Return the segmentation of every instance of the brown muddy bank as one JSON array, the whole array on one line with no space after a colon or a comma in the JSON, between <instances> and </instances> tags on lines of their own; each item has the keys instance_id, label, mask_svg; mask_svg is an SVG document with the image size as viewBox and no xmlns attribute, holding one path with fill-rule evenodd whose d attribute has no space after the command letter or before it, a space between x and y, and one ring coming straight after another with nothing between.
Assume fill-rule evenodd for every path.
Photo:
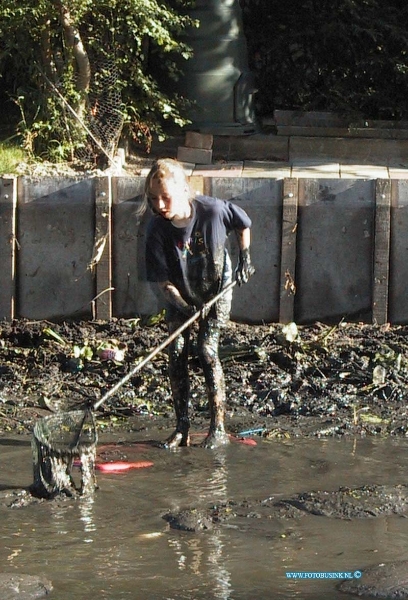
<instances>
[{"instance_id":1,"label":"brown muddy bank","mask_svg":"<svg viewBox=\"0 0 408 600\"><path fill-rule=\"evenodd\" d=\"M220 349L227 385L227 428L232 434L247 431L270 437L329 436L403 436L407 435L408 326L376 326L356 323L322 324L284 327L278 324L248 325L231 322L222 335ZM160 318L144 319L122 319L105 322L90 321L54 323L43 321L18 320L0 323L0 432L30 433L37 419L52 412L94 403L129 371L136 361L145 356L166 338L167 330ZM153 423L169 430L174 422L167 372L167 354L164 350L118 391L119 392L97 411L98 425L106 430L111 427L129 430L149 427ZM193 430L200 431L208 425L207 403L201 368L194 353L194 335L191 355L191 417Z\"/></svg>"}]
</instances>

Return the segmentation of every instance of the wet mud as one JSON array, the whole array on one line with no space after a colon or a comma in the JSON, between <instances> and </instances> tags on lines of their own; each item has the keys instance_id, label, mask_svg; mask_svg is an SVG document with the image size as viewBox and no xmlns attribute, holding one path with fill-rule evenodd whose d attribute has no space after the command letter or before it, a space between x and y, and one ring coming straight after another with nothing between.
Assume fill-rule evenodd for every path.
<instances>
[{"instance_id":1,"label":"wet mud","mask_svg":"<svg viewBox=\"0 0 408 600\"><path fill-rule=\"evenodd\" d=\"M52 584L46 578L24 574L8 573L0 573L0 591L2 600L14 600L18 598L20 600L32 600L45 597L50 593L53 588Z\"/></svg>"},{"instance_id":2,"label":"wet mud","mask_svg":"<svg viewBox=\"0 0 408 600\"><path fill-rule=\"evenodd\" d=\"M381 598L389 600L394 600L408 598L408 561L400 561L393 563L383 563L364 569L362 578L344 581L339 586L339 590L348 593L362 597Z\"/></svg>"},{"instance_id":3,"label":"wet mud","mask_svg":"<svg viewBox=\"0 0 408 600\"><path fill-rule=\"evenodd\" d=\"M259 532L270 537L282 536L287 539L302 539L295 522L309 515L347 520L380 518L390 516L406 516L408 509L408 487L403 485L389 486L377 486L373 485L354 488L340 488L335 491L319 491L302 493L289 498L277 500L272 496L261 500L244 499L240 501L233 500L203 509L191 508L163 515L171 528L191 533L204 535L209 531L226 527L232 532L242 533L248 536L258 536ZM358 597L381 598L390 600L408 598L408 560L392 563L384 563L353 570L354 578L342 581L337 587L339 591ZM273 527L273 523L280 523L280 527Z\"/></svg>"},{"instance_id":4,"label":"wet mud","mask_svg":"<svg viewBox=\"0 0 408 600\"><path fill-rule=\"evenodd\" d=\"M188 509L175 513L167 513L163 515L163 519L168 522L170 527L172 528L196 533L201 531L210 530L213 528L213 519L210 513L206 513L206 511L197 509Z\"/></svg>"},{"instance_id":5,"label":"wet mud","mask_svg":"<svg viewBox=\"0 0 408 600\"><path fill-rule=\"evenodd\" d=\"M261 437L267 440L317 437L407 437L408 326L378 326L342 322L332 325L317 323L308 326L250 325L231 323L221 332L220 351L226 385L226 430L238 437ZM91 405L127 374L134 364L162 342L168 334L164 322L158 317L147 319L126 319L98 322L55 323L21 320L0 323L0 436L12 434L30 435L39 419L66 410L73 410ZM169 528L204 535L207 530L223 526L246 532L263 521L295 522L307 515L350 520L408 514L408 490L405 485L383 486L367 481L365 486L353 488L342 487L334 491L310 490L285 498L271 496L259 499L238 498L204 507L194 506L156 516L167 522ZM175 423L168 374L168 356L165 350L119 390L117 394L95 412L97 428L104 431L147 432L152 429L163 433L162 439L147 442L155 445L165 440ZM364 576L364 590L356 580L347 583L349 593L393 598L406 597L405 563L373 573L372 586ZM189 365L190 381L190 419L192 436L208 429L209 414L202 370L194 346L194 337ZM3 490L0 499L2 506L17 508L42 501L31 496L29 490ZM124 457L118 445L101 451L110 459ZM388 595L382 595L383 575Z\"/></svg>"},{"instance_id":6,"label":"wet mud","mask_svg":"<svg viewBox=\"0 0 408 600\"><path fill-rule=\"evenodd\" d=\"M343 487L333 491L319 491L302 493L286 499L276 499L272 496L261 500L244 499L240 500L229 500L228 502L209 507L206 511L196 508L191 508L175 513L168 513L162 517L174 528L196 532L211 528L215 525L221 526L227 524L239 530L243 519L264 519L269 521L273 519L298 519L308 515L315 515L339 519L353 519L372 518L396 515L406 515L408 511L408 487L403 485L389 486L382 486L368 485L356 488L349 488ZM247 520L243 530L247 531Z\"/></svg>"},{"instance_id":7,"label":"wet mud","mask_svg":"<svg viewBox=\"0 0 408 600\"><path fill-rule=\"evenodd\" d=\"M343 322L335 325L317 324L289 329L278 324L264 325L246 325L231 322L221 333L220 354L226 381L226 428L233 434L252 429L264 437L356 436L407 436L408 326L376 326ZM134 319L97 322L54 323L22 320L0 323L0 432L31 432L36 420L53 412L73 409L94 403L124 376L138 360L160 344L169 334L159 314L146 320ZM99 409L96 416L105 429L111 427L129 429L148 426L154 420L165 428L172 428L175 422L168 375L168 355L164 350ZM194 348L194 335L189 365L190 381L190 418L192 431L208 425L209 414L202 370ZM104 360L105 355L117 356L119 360Z\"/></svg>"},{"instance_id":8,"label":"wet mud","mask_svg":"<svg viewBox=\"0 0 408 600\"><path fill-rule=\"evenodd\" d=\"M272 324L249 325L230 322L221 332L219 353L225 376L226 390L225 423L228 432L236 436L261 436L268 439L314 437L375 436L407 436L408 355L408 326L379 326L342 322L331 325L319 323L306 326ZM23 320L0 323L0 435L8 433L31 433L42 417L91 406L132 369L131 368L169 336L162 314L143 319L114 319L108 322L88 321L55 323ZM163 442L176 423L168 374L168 353L166 349L122 386L114 396L101 406L94 414L99 430L141 431L154 427L163 431ZM210 416L203 372L195 349L198 327L194 324L189 364L190 386L189 417L192 437L209 426Z\"/></svg>"},{"instance_id":9,"label":"wet mud","mask_svg":"<svg viewBox=\"0 0 408 600\"><path fill-rule=\"evenodd\" d=\"M364 518L371 518L394 515L405 515L408 511L408 489L406 485L388 486L367 485L357 488L351 488L343 487L336 491L325 491L309 492L298 495L290 499L281 501L276 505L280 508L291 510L293 508L305 513L333 518L347 519Z\"/></svg>"}]
</instances>

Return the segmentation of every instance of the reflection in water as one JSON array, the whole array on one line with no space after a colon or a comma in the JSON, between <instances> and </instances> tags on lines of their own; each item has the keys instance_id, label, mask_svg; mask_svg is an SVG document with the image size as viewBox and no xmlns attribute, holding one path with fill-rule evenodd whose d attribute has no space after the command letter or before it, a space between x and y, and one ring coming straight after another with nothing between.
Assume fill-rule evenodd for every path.
<instances>
[{"instance_id":1,"label":"reflection in water","mask_svg":"<svg viewBox=\"0 0 408 600\"><path fill-rule=\"evenodd\" d=\"M58 535L66 535L70 529L70 519L67 523L66 514L68 505L50 504L50 514L52 518L49 523L51 532L54 532Z\"/></svg>"},{"instance_id":2,"label":"reflection in water","mask_svg":"<svg viewBox=\"0 0 408 600\"><path fill-rule=\"evenodd\" d=\"M191 558L191 562L190 567L192 571L195 575L200 575L200 566L202 562L203 558L203 552L200 547L200 538L192 538L188 543L191 553L192 557Z\"/></svg>"},{"instance_id":3,"label":"reflection in water","mask_svg":"<svg viewBox=\"0 0 408 600\"><path fill-rule=\"evenodd\" d=\"M56 600L131 600L137 598L184 600L246 600L250 598L284 600L352 600L351 596L338 591L331 581L306 581L286 579L285 571L338 571L364 568L375 563L396 561L407 557L408 519L396 517L344 520L305 515L300 519L268 518L267 505L303 492L318 490L337 490L340 486L357 487L368 484L385 485L405 484L408 470L408 439L365 439L260 440L255 448L234 444L210 452L193 447L168 454L149 447L149 457L154 456L155 468L101 477L100 488L93 498L72 499L43 502L22 508L8 508L9 494L0 503L0 561L8 571L43 575L54 583L52 598ZM269 499L259 512L261 518L231 519L230 524L199 533L168 530L162 518L163 513L196 507L200 510L230 501L254 508L254 517L263 499ZM30 445L8 446L0 439L0 468L4 484L21 485L32 477ZM145 437L159 439L160 433L148 430ZM128 460L137 460L141 455L132 455L130 446Z\"/></svg>"},{"instance_id":4,"label":"reflection in water","mask_svg":"<svg viewBox=\"0 0 408 600\"><path fill-rule=\"evenodd\" d=\"M214 528L211 532L208 540L209 552L208 560L209 566L209 575L213 578L214 584L214 597L223 600L230 598L231 588L231 575L225 566L225 559L223 555L224 545L221 536L221 532L219 528ZM227 489L228 473L225 448L221 447L214 454L214 467L212 472L212 476L209 480L209 501L216 503L226 502L228 498Z\"/></svg>"},{"instance_id":5,"label":"reflection in water","mask_svg":"<svg viewBox=\"0 0 408 600\"><path fill-rule=\"evenodd\" d=\"M222 533L218 527L201 534L174 538L169 540L169 545L174 551L177 563L177 568L181 571L189 570L204 581L211 581L212 596L220 600L228 600L231 596L231 575L225 564L225 551ZM191 470L186 477L190 489L195 490L204 507L211 504L226 502L228 498L227 490L228 474L226 451L226 447L220 447L212 452L208 468L199 471Z\"/></svg>"},{"instance_id":6,"label":"reflection in water","mask_svg":"<svg viewBox=\"0 0 408 600\"><path fill-rule=\"evenodd\" d=\"M225 566L225 560L223 554L224 545L221 538L221 534L219 530L214 530L214 532L209 538L209 575L213 578L214 584L214 597L223 600L229 600L232 589L231 591L231 575Z\"/></svg>"},{"instance_id":7,"label":"reflection in water","mask_svg":"<svg viewBox=\"0 0 408 600\"><path fill-rule=\"evenodd\" d=\"M12 563L14 559L18 557L22 552L22 549L23 545L22 543L22 547L17 549L13 549L9 555L7 557L7 562L8 560L11 564Z\"/></svg>"},{"instance_id":8,"label":"reflection in water","mask_svg":"<svg viewBox=\"0 0 408 600\"><path fill-rule=\"evenodd\" d=\"M84 529L85 533L91 533L96 531L96 525L93 516L94 495L90 496L89 495L81 498L79 502L79 508L81 521L84 523ZM91 543L94 541L92 537L85 537L83 541L87 543Z\"/></svg>"}]
</instances>

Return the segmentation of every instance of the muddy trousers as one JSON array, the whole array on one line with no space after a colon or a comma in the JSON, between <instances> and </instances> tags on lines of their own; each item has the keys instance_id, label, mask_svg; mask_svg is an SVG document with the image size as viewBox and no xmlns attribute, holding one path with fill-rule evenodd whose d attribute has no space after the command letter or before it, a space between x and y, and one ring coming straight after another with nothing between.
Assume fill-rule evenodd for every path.
<instances>
[{"instance_id":1,"label":"muddy trousers","mask_svg":"<svg viewBox=\"0 0 408 600\"><path fill-rule=\"evenodd\" d=\"M218 354L220 327L217 321L213 319L204 319L199 322L199 329L197 339L197 352L203 371L206 387L210 413L210 434L224 431L225 403L225 381L222 366ZM189 427L189 418L188 414L190 386L188 365L190 334L191 330L187 329L175 339L169 347L169 375L175 412L177 421L176 430L182 434L183 438L187 439ZM169 327L170 334L181 325L177 322L170 322Z\"/></svg>"}]
</instances>

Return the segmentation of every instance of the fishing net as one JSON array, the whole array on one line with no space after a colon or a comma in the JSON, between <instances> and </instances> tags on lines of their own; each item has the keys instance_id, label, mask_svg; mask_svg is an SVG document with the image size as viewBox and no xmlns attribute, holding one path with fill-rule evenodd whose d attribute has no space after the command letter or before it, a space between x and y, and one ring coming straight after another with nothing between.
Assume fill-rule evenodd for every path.
<instances>
[{"instance_id":1,"label":"fishing net","mask_svg":"<svg viewBox=\"0 0 408 600\"><path fill-rule=\"evenodd\" d=\"M94 73L89 92L89 110L85 123L91 135L87 135L85 146L77 150L78 158L85 161L95 161L99 158L107 158L101 156L101 146L108 157L113 157L117 149L123 125L123 115L121 111L122 100L119 85L118 71L114 56L96 62L94 66ZM101 145L98 145L95 140Z\"/></svg>"},{"instance_id":2,"label":"fishing net","mask_svg":"<svg viewBox=\"0 0 408 600\"><path fill-rule=\"evenodd\" d=\"M94 418L90 410L82 411L75 411L63 412L40 419L34 426L32 442L34 482L30 491L35 495L42 498L51 498L59 494L64 494L70 496L89 493L96 487L95 468L97 433ZM81 480L79 486L74 480L72 473L72 467L77 464L80 469Z\"/></svg>"}]
</instances>

